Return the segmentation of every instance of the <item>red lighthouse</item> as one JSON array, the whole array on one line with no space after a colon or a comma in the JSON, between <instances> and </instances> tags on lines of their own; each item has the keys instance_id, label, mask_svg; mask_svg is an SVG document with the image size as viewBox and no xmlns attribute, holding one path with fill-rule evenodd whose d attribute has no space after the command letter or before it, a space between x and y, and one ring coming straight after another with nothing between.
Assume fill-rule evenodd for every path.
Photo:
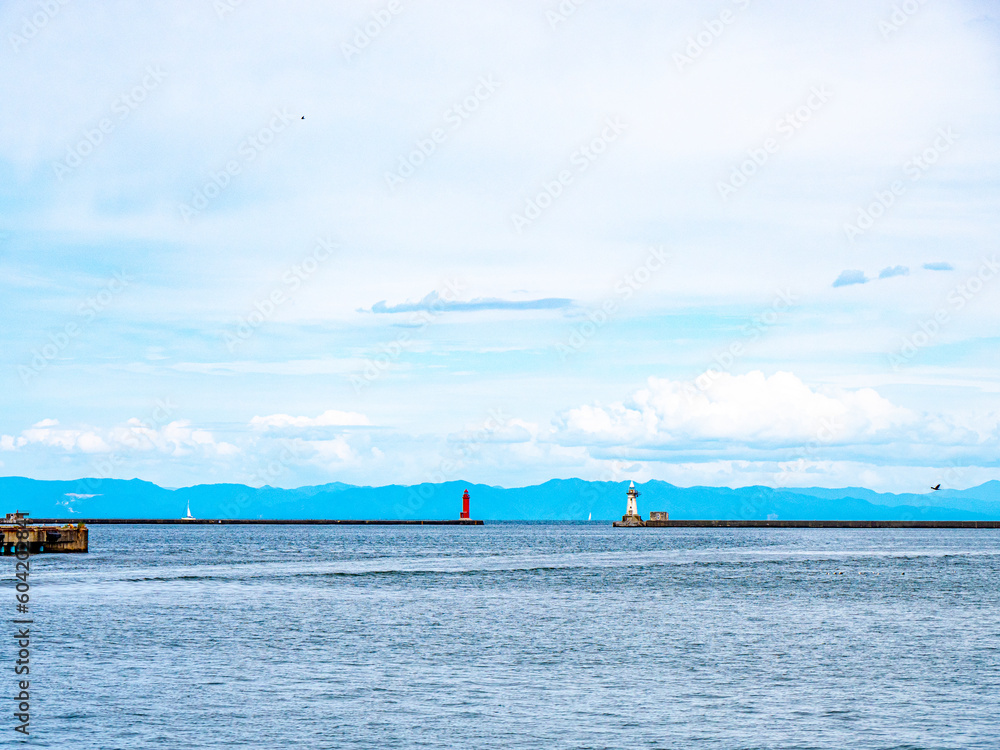
<instances>
[{"instance_id":1,"label":"red lighthouse","mask_svg":"<svg viewBox=\"0 0 1000 750\"><path fill-rule=\"evenodd\" d=\"M463 494L463 507L460 516L461 519L470 519L470 496L468 490L466 489Z\"/></svg>"}]
</instances>

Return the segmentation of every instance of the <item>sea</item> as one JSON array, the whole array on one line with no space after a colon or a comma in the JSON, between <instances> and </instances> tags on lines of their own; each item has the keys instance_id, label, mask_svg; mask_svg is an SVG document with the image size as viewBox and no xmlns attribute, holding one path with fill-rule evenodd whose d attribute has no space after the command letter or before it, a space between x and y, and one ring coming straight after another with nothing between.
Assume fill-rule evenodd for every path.
<instances>
[{"instance_id":1,"label":"sea","mask_svg":"<svg viewBox=\"0 0 1000 750\"><path fill-rule=\"evenodd\" d=\"M30 737L15 732L14 634L0 644L5 709L0 744L79 750L114 748L357 748L606 748L859 749L1000 748L1000 532L995 530L783 529L619 529L596 523L490 523L477 527L405 526L93 526L88 555L35 555L31 560ZM14 559L6 556L4 608L14 619Z\"/></svg>"}]
</instances>

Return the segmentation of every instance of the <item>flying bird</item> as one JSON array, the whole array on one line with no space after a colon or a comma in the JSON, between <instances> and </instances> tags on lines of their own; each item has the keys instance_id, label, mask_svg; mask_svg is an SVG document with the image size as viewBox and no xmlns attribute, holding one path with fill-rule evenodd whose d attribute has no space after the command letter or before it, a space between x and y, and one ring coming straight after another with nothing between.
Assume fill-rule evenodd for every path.
<instances>
[{"instance_id":1,"label":"flying bird","mask_svg":"<svg viewBox=\"0 0 1000 750\"><path fill-rule=\"evenodd\" d=\"M939 482L937 485L931 487L931 489L935 491L940 490L941 486Z\"/></svg>"}]
</instances>

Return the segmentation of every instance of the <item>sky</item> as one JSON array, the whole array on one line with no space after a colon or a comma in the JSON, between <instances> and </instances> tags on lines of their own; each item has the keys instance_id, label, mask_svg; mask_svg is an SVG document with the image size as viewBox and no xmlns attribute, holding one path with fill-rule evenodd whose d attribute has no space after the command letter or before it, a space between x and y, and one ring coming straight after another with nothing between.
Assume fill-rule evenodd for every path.
<instances>
[{"instance_id":1,"label":"sky","mask_svg":"<svg viewBox=\"0 0 1000 750\"><path fill-rule=\"evenodd\" d=\"M46 479L136 477L171 487L218 482L289 487L338 481L371 485L456 480L520 487L554 478L664 480L678 485L865 486L882 491L926 491L931 483L964 489L998 477L1000 437L1000 211L1000 30L996 3L846 0L835 4L744 0L697 2L264 2L249 0L91 4L37 0L0 4L0 473Z\"/></svg>"}]
</instances>

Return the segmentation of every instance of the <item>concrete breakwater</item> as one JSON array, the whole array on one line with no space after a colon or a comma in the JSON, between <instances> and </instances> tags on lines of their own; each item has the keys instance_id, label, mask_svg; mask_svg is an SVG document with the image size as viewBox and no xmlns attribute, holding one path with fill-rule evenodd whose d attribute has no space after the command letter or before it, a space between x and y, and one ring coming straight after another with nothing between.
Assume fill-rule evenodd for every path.
<instances>
[{"instance_id":1,"label":"concrete breakwater","mask_svg":"<svg viewBox=\"0 0 1000 750\"><path fill-rule=\"evenodd\" d=\"M785 520L707 519L685 520L674 519L670 520L648 520L636 528L855 528L924 529L945 528L968 529L1000 529L1000 521L941 521L873 520ZM89 518L85 519L72 519L72 523L82 523L86 525L351 525L483 526L484 522L478 519L428 519L422 520L374 519L135 519ZM36 519L33 523L52 524L65 524L71 519Z\"/></svg>"},{"instance_id":2,"label":"concrete breakwater","mask_svg":"<svg viewBox=\"0 0 1000 750\"><path fill-rule=\"evenodd\" d=\"M368 519L218 519L135 519L90 518L86 519L36 519L35 523L46 523L61 524L69 522L91 525L421 525L444 526L483 526L483 521L478 519L416 520Z\"/></svg>"},{"instance_id":3,"label":"concrete breakwater","mask_svg":"<svg viewBox=\"0 0 1000 750\"><path fill-rule=\"evenodd\" d=\"M47 553L88 553L89 536L88 530L84 524L55 526L38 524L36 520L29 525L24 526L8 524L0 525L0 554L7 555L15 554L18 549L17 545L26 543L28 554ZM27 538L18 538L18 531L26 534ZM19 548L23 551L24 547Z\"/></svg>"},{"instance_id":4,"label":"concrete breakwater","mask_svg":"<svg viewBox=\"0 0 1000 750\"><path fill-rule=\"evenodd\" d=\"M641 528L860 528L919 529L951 528L962 529L1000 529L1000 521L896 520L718 520L674 520L646 520Z\"/></svg>"},{"instance_id":5,"label":"concrete breakwater","mask_svg":"<svg viewBox=\"0 0 1000 750\"><path fill-rule=\"evenodd\" d=\"M791 519L783 520L775 518L759 519L670 519L667 511L650 511L648 519L644 521L638 511L637 500L641 493L635 489L634 482L630 482L627 492L626 512L620 521L615 521L612 525L617 528L811 528L874 528L897 529L938 529L945 528L968 529L1000 529L1000 521L972 520L842 520Z\"/></svg>"}]
</instances>

